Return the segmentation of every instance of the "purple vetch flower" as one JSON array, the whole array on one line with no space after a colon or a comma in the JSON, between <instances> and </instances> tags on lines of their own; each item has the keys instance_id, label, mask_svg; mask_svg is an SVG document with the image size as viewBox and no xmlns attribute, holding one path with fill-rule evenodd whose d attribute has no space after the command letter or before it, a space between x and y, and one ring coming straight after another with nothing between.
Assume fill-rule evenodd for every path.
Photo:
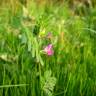
<instances>
[{"instance_id":1,"label":"purple vetch flower","mask_svg":"<svg viewBox=\"0 0 96 96\"><path fill-rule=\"evenodd\" d=\"M44 52L49 56L53 55L54 53L52 44L50 44L44 48Z\"/></svg>"},{"instance_id":2,"label":"purple vetch flower","mask_svg":"<svg viewBox=\"0 0 96 96\"><path fill-rule=\"evenodd\" d=\"M50 32L45 36L49 39L53 38L52 37L52 33Z\"/></svg>"}]
</instances>

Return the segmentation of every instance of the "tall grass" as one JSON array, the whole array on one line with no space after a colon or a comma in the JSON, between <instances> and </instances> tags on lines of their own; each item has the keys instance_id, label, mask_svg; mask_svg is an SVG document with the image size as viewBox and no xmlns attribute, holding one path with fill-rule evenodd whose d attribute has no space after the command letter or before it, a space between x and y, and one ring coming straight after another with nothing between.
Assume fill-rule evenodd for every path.
<instances>
[{"instance_id":1,"label":"tall grass","mask_svg":"<svg viewBox=\"0 0 96 96\"><path fill-rule=\"evenodd\" d=\"M7 7L3 5L0 8L0 96L95 96L96 94L96 46L95 48L96 42L95 44L96 36L95 20L96 14L96 8L90 8L85 11L89 12L83 15L81 15L73 14L66 3L58 6L59 5L48 5L36 6L36 2L31 1L28 7L28 12L30 13L30 17L28 17L29 15L25 17L23 15L22 6L18 8L18 10L14 16L13 12L8 4ZM54 54L51 56L49 56L43 52L44 47L48 45L48 44L52 44L53 46ZM51 33L51 37L47 38L47 33Z\"/></svg>"}]
</instances>

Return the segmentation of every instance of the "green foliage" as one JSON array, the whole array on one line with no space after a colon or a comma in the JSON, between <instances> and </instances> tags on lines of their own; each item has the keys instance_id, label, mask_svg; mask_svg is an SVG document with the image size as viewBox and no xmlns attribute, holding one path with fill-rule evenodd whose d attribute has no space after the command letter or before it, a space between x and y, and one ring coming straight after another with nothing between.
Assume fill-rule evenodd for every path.
<instances>
[{"instance_id":1,"label":"green foliage","mask_svg":"<svg viewBox=\"0 0 96 96\"><path fill-rule=\"evenodd\" d=\"M42 77L41 78L41 87L44 92L46 95L47 96L52 96L52 95L54 88L55 84L56 86L56 78L51 76L52 74L51 70L46 71L44 72L44 76Z\"/></svg>"},{"instance_id":2,"label":"green foliage","mask_svg":"<svg viewBox=\"0 0 96 96\"><path fill-rule=\"evenodd\" d=\"M23 17L22 8L14 15L12 14L11 9L11 8L4 6L0 6L0 96L95 96L96 94L96 38L96 27L95 29L96 23L96 8L91 7L87 9L83 8L86 12L87 10L89 12L86 14L73 14L69 7L68 7L67 3L58 6L58 4L44 6L44 5L40 6L40 7L35 5L37 4L32 0L29 5L28 8L29 13L30 13L32 17L36 18L31 20L25 19ZM54 53L52 56L48 56L48 55L44 53L44 47L51 43L53 44L53 47ZM53 34L52 35L48 37L47 34L49 33ZM78 12L81 12L80 9L78 9Z\"/></svg>"}]
</instances>

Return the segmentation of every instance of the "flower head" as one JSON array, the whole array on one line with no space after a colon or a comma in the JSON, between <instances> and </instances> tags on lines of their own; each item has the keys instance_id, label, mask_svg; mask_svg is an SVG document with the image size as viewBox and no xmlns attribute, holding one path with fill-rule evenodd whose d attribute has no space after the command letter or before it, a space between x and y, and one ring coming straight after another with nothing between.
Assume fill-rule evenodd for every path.
<instances>
[{"instance_id":1,"label":"flower head","mask_svg":"<svg viewBox=\"0 0 96 96\"><path fill-rule=\"evenodd\" d=\"M41 28L39 33L39 37L44 37L46 32L45 28Z\"/></svg>"},{"instance_id":2,"label":"flower head","mask_svg":"<svg viewBox=\"0 0 96 96\"><path fill-rule=\"evenodd\" d=\"M50 32L46 35L47 39L51 39L52 37L52 33Z\"/></svg>"},{"instance_id":3,"label":"flower head","mask_svg":"<svg viewBox=\"0 0 96 96\"><path fill-rule=\"evenodd\" d=\"M52 44L50 44L44 48L44 52L49 56L53 55L53 53L54 53Z\"/></svg>"}]
</instances>

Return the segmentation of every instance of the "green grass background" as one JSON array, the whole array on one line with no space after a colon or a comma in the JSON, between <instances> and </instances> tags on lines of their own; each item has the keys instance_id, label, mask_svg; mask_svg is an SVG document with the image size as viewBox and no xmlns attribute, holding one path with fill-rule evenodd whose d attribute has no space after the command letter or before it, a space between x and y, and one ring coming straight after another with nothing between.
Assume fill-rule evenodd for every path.
<instances>
[{"instance_id":1,"label":"green grass background","mask_svg":"<svg viewBox=\"0 0 96 96\"><path fill-rule=\"evenodd\" d=\"M0 96L96 96L96 27L96 9L95 7L83 8L76 10L76 14L69 8L67 3L61 4L60 5L56 4L52 5L52 4L47 5L37 6L35 2L32 1L28 6L28 10L30 14L34 20L30 20L26 17L25 19L22 14L23 14L22 8L19 7L15 14L13 14L10 5L6 3L5 5L1 5L0 8ZM54 51L54 55L52 56L46 56L48 55L42 53L43 47L50 43L54 44L53 45ZM51 32L53 36L51 40L47 40L47 38L39 38L40 30L43 31L40 29L45 29L45 35L49 32ZM45 87L43 86L46 85Z\"/></svg>"}]
</instances>

